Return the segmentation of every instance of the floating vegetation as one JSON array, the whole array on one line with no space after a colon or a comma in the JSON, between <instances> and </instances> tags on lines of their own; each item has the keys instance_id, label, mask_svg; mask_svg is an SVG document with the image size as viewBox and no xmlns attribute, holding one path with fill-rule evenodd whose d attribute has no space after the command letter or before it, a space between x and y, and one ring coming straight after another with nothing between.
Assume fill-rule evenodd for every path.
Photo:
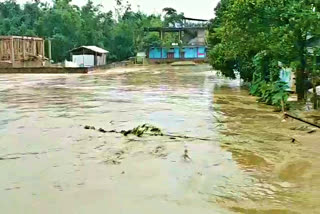
<instances>
[{"instance_id":1,"label":"floating vegetation","mask_svg":"<svg viewBox=\"0 0 320 214\"><path fill-rule=\"evenodd\" d=\"M99 128L99 129L93 126L86 125L85 124L84 129L89 130L93 130L97 131L101 133L116 133L121 134L125 136L127 136L131 134L136 136L141 137L144 135L155 136L164 136L168 137L173 140L178 138L181 139L192 139L206 141L213 141L213 139L207 138L192 137L180 135L176 135L164 134L161 130L161 129L152 125L148 124L143 124L143 125L135 127L135 128L128 130L123 130L119 132L120 131L114 130L106 130L102 128Z\"/></svg>"},{"instance_id":2,"label":"floating vegetation","mask_svg":"<svg viewBox=\"0 0 320 214\"><path fill-rule=\"evenodd\" d=\"M94 130L97 129L93 126L86 125L84 128L85 129L90 130Z\"/></svg>"},{"instance_id":3,"label":"floating vegetation","mask_svg":"<svg viewBox=\"0 0 320 214\"><path fill-rule=\"evenodd\" d=\"M145 134L152 136L164 136L164 135L160 129L152 125L148 124L143 124L142 126L138 126L135 128L134 129L125 131L126 130L121 131L121 133L125 136L131 134L135 135L139 137L143 136Z\"/></svg>"}]
</instances>

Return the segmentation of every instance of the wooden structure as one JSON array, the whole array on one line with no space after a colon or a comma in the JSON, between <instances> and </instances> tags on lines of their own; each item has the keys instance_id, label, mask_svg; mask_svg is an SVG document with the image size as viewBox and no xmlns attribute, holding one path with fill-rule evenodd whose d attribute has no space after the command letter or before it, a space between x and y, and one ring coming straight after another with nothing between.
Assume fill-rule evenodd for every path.
<instances>
[{"instance_id":1,"label":"wooden structure","mask_svg":"<svg viewBox=\"0 0 320 214\"><path fill-rule=\"evenodd\" d=\"M44 67L11 67L3 68L5 67L0 67L0 74L41 74L62 74L66 73L70 74L74 74L78 73L83 74L93 71L92 69L88 68L72 68L60 67L50 66L46 66Z\"/></svg>"},{"instance_id":2,"label":"wooden structure","mask_svg":"<svg viewBox=\"0 0 320 214\"><path fill-rule=\"evenodd\" d=\"M86 67L103 66L107 64L107 54L110 52L108 51L96 46L81 46L70 51L72 60L72 62L76 64L80 67Z\"/></svg>"},{"instance_id":3,"label":"wooden structure","mask_svg":"<svg viewBox=\"0 0 320 214\"><path fill-rule=\"evenodd\" d=\"M0 67L8 68L13 67L19 68L20 67L40 67L44 66L45 58L45 52L44 39L36 37L12 36L0 36Z\"/></svg>"}]
</instances>

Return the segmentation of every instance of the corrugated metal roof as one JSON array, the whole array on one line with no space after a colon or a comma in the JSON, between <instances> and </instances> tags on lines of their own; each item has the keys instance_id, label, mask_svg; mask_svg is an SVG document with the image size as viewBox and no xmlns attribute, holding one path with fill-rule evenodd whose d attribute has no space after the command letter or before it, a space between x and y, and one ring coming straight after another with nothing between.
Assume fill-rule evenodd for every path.
<instances>
[{"instance_id":1,"label":"corrugated metal roof","mask_svg":"<svg viewBox=\"0 0 320 214\"><path fill-rule=\"evenodd\" d=\"M109 51L108 51L96 46L81 46L87 49L91 50L98 53L109 53Z\"/></svg>"},{"instance_id":2,"label":"corrugated metal roof","mask_svg":"<svg viewBox=\"0 0 320 214\"><path fill-rule=\"evenodd\" d=\"M70 51L72 51L77 50L81 48L84 48L90 50L94 52L103 54L108 53L110 52L108 51L96 46L82 46L77 48L76 48Z\"/></svg>"}]
</instances>

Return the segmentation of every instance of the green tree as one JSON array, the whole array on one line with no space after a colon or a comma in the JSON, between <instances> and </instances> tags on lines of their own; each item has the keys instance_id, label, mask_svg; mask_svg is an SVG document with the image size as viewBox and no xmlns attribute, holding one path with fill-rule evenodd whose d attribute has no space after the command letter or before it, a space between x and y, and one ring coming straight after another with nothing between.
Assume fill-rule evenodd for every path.
<instances>
[{"instance_id":1,"label":"green tree","mask_svg":"<svg viewBox=\"0 0 320 214\"><path fill-rule=\"evenodd\" d=\"M166 7L168 8L164 8L163 11L165 13L164 18L164 25L167 27L182 27L183 25L184 14L182 13L178 13L174 8Z\"/></svg>"},{"instance_id":2,"label":"green tree","mask_svg":"<svg viewBox=\"0 0 320 214\"><path fill-rule=\"evenodd\" d=\"M0 35L35 36L43 37L52 41L52 57L55 62L59 62L63 61L69 57L69 50L82 45L95 45L106 49L110 51L110 61L118 61L125 60L134 55L139 51L144 51L151 45L161 45L160 39L155 33L148 34L144 32L144 28L151 27L160 27L164 26L164 21L162 21L160 15L147 15L139 11L133 13L129 1L116 0L117 6L115 10L115 14L110 11L104 13L101 5L95 5L92 0L88 0L86 4L80 8L72 4L70 0L53 0L52 4L44 3L37 1L28 2L23 5L18 4L15 0L7 0L0 3Z\"/></svg>"},{"instance_id":3,"label":"green tree","mask_svg":"<svg viewBox=\"0 0 320 214\"><path fill-rule=\"evenodd\" d=\"M80 12L79 8L70 4L70 0L55 0L54 4L52 8L48 8L44 15L40 18L39 23L40 26L38 34L43 37L48 38L52 40L52 56L55 61L62 61L68 57L68 51L73 48L80 45L78 38L80 38L81 20Z\"/></svg>"},{"instance_id":4,"label":"green tree","mask_svg":"<svg viewBox=\"0 0 320 214\"><path fill-rule=\"evenodd\" d=\"M279 75L278 60L288 66L295 64L297 80L297 91L299 99L303 99L306 90L304 86L307 75L306 68L307 44L308 35L312 35L316 33L316 25L319 21L319 13L315 10L317 1L279 0L281 1L259 0L249 0L245 1L233 0L222 0L216 9L216 13L217 17L212 21L210 33L210 61L214 68L219 69L227 76L234 77L234 69L238 70L244 80L251 82L258 78L265 81L277 81Z\"/></svg>"}]
</instances>

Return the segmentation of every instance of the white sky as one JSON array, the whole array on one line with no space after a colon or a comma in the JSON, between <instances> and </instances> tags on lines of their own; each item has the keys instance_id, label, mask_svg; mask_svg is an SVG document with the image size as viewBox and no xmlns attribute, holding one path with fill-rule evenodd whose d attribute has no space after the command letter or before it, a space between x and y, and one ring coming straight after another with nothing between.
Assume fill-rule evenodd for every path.
<instances>
[{"instance_id":1,"label":"white sky","mask_svg":"<svg viewBox=\"0 0 320 214\"><path fill-rule=\"evenodd\" d=\"M210 19L214 17L214 9L219 1L220 0L128 0L132 5L133 10L135 11L138 9L138 5L140 6L140 10L148 14L155 13L161 13L163 8L170 7L175 8L179 12L184 12L186 17L205 19ZM96 4L102 4L105 11L114 10L115 4L115 0L92 0ZM81 6L85 4L88 0L73 0L72 3ZM29 0L18 0L16 2L23 3ZM5 0L0 0L1 2Z\"/></svg>"}]
</instances>

